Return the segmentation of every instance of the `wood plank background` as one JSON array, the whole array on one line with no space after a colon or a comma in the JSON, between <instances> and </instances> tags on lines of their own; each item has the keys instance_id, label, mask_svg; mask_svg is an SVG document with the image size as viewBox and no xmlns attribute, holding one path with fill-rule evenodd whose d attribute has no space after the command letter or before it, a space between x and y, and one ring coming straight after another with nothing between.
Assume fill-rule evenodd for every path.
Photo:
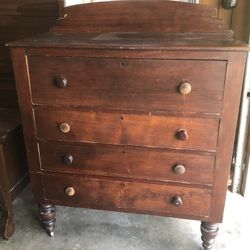
<instances>
[{"instance_id":1,"label":"wood plank background","mask_svg":"<svg viewBox=\"0 0 250 250\"><path fill-rule=\"evenodd\" d=\"M226 27L229 28L231 27L232 14L232 10L228 10L224 9L221 5L221 0L200 0L199 3L202 4L210 5L216 7L218 11L218 18L223 19L225 22Z\"/></svg>"},{"instance_id":2,"label":"wood plank background","mask_svg":"<svg viewBox=\"0 0 250 250\"><path fill-rule=\"evenodd\" d=\"M58 0L14 0L8 1L4 0L0 0L0 108L17 108L17 100L11 60L9 50L5 45L7 42L19 39L37 34L42 32L46 32L50 27L54 25L60 11L58 3L62 2Z\"/></svg>"}]
</instances>

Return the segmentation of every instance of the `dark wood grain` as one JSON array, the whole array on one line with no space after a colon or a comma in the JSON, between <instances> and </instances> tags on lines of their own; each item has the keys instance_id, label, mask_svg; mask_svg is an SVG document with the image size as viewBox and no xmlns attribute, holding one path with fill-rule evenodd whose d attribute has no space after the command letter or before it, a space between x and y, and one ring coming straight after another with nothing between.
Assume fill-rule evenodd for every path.
<instances>
[{"instance_id":1,"label":"dark wood grain","mask_svg":"<svg viewBox=\"0 0 250 250\"><path fill-rule=\"evenodd\" d=\"M13 201L20 192L26 186L28 178L28 170L26 158L26 154L24 144L23 136L21 127L18 123L14 131L10 131L6 136L5 141L3 144L4 155L6 171L7 176L9 185L9 188L11 195Z\"/></svg>"},{"instance_id":2,"label":"dark wood grain","mask_svg":"<svg viewBox=\"0 0 250 250\"><path fill-rule=\"evenodd\" d=\"M25 155L22 132L19 123L19 113L15 110L6 110L0 109L0 177L0 205L2 212L3 217L1 223L3 234L4 239L8 240L13 235L15 230L14 221L14 214L12 206L12 202L28 183L28 172Z\"/></svg>"},{"instance_id":3,"label":"dark wood grain","mask_svg":"<svg viewBox=\"0 0 250 250\"><path fill-rule=\"evenodd\" d=\"M14 0L8 1L0 0L0 73L0 107L5 108L17 108L18 107L15 88L13 83L13 72L10 53L8 48L4 47L6 43L14 40L21 39L43 32L47 31L53 26L58 15L58 9L57 0Z\"/></svg>"},{"instance_id":4,"label":"dark wood grain","mask_svg":"<svg viewBox=\"0 0 250 250\"><path fill-rule=\"evenodd\" d=\"M244 76L244 66L246 62L246 53L231 53L230 58L228 62L227 72L225 85L224 102L222 114L222 118L220 128L218 140L218 154L216 158L215 167L215 171L213 193L213 197L211 205L211 215L210 222L222 222L223 218L223 214L227 189L228 180L232 163L232 155L233 151L235 134L237 122L237 117L239 110L240 101L242 85Z\"/></svg>"},{"instance_id":5,"label":"dark wood grain","mask_svg":"<svg viewBox=\"0 0 250 250\"><path fill-rule=\"evenodd\" d=\"M56 20L55 21L56 17L41 17L39 16L35 18L31 16L4 16L4 18L0 16L1 38L5 40L4 41L8 42L12 41L9 38L14 35L15 37L19 36L19 37L19 39L37 34L41 32L46 32L49 28L50 27L55 24ZM18 39L18 38L14 38L14 39Z\"/></svg>"},{"instance_id":6,"label":"dark wood grain","mask_svg":"<svg viewBox=\"0 0 250 250\"><path fill-rule=\"evenodd\" d=\"M121 54L125 48L136 52L142 50L146 53L149 50L154 50L149 52L154 54L154 51L174 50L178 53L176 50L183 51L190 50L195 51L199 50L222 51L244 51L248 50L247 45L239 41L213 33L209 34L203 33L175 33L155 32L151 33L137 32L114 32L110 33L91 33L59 34L48 33L42 34L38 36L20 40L8 44L12 46L36 48L53 48L57 47L70 49L75 48L101 49L98 53L105 53L104 48L108 50L113 49L117 49ZM81 51L81 53L88 53L88 51ZM75 53L79 56L81 54ZM90 56L93 57L94 53Z\"/></svg>"},{"instance_id":7,"label":"dark wood grain","mask_svg":"<svg viewBox=\"0 0 250 250\"><path fill-rule=\"evenodd\" d=\"M16 90L15 83L14 79L10 78L2 78L0 81L1 81L0 86L0 108L4 108L9 107L7 108L17 109L18 105L17 100L17 95Z\"/></svg>"},{"instance_id":8,"label":"dark wood grain","mask_svg":"<svg viewBox=\"0 0 250 250\"><path fill-rule=\"evenodd\" d=\"M158 47L158 49L130 49L126 47L123 49L114 49L111 44L110 47L105 49L96 49L94 45L92 49L68 47L69 46L63 47L58 46L49 47L46 43L46 46L38 45L42 47L32 47L31 43L33 39L27 40L28 46L27 44L26 52L28 56L45 56L59 57L57 56L66 57L80 57L101 59L108 58L125 59L123 58L134 59L143 59L145 58L150 59L173 60L199 60L197 61L205 60L226 61L230 60L230 52L241 52L246 53L249 49L245 46L238 45L238 46L234 48L225 46L221 47L217 42L216 47L211 46L205 47L203 42L201 42L199 48L194 49L191 45L191 41L187 48L186 45L175 47L173 44L167 48ZM175 38L172 43L177 42ZM12 43L8 45L12 47ZM20 47L16 45L13 47Z\"/></svg>"},{"instance_id":9,"label":"dark wood grain","mask_svg":"<svg viewBox=\"0 0 250 250\"><path fill-rule=\"evenodd\" d=\"M12 200L14 200L21 190L26 186L28 178L28 171L24 145L22 129L20 123L20 116L18 110L8 109L0 109L0 143L2 151L1 152L1 169L2 177L5 176L5 181L2 181L7 183L5 187L10 194Z\"/></svg>"},{"instance_id":10,"label":"dark wood grain","mask_svg":"<svg viewBox=\"0 0 250 250\"><path fill-rule=\"evenodd\" d=\"M128 208L145 212L150 211L156 213L158 212L168 214L181 214L186 215L194 213L199 216L208 216L210 200L210 191L205 189L185 188L178 186L171 186L155 184L145 184L137 182L115 181L104 179L80 177L79 175L74 176L72 175L49 174L43 176L45 197L50 201L57 200L64 200L69 205L76 205L86 207L107 207L110 209L114 209L118 208L122 210ZM172 202L173 197L177 195L181 196L183 200L183 205L177 208ZM73 187L75 191L75 196L67 196L64 190L68 187ZM55 182L58 185L54 185Z\"/></svg>"},{"instance_id":11,"label":"dark wood grain","mask_svg":"<svg viewBox=\"0 0 250 250\"><path fill-rule=\"evenodd\" d=\"M38 170L40 169L39 164L39 159L36 140L35 121L34 123L33 115L30 90L29 79L27 72L28 72L28 68L27 61L25 55L25 50L21 48L17 48L12 50L12 57L15 75L18 96L20 109L21 113L21 122L23 126L23 130L25 142L26 150L27 157L30 170L34 169Z\"/></svg>"},{"instance_id":12,"label":"dark wood grain","mask_svg":"<svg viewBox=\"0 0 250 250\"><path fill-rule=\"evenodd\" d=\"M12 205L12 200L10 192L10 187L7 174L6 172L6 168L3 149L3 147L0 143L0 168L1 172L0 179L0 202L2 213L1 229L3 232L3 238L7 240L13 235L15 230L14 219L14 215Z\"/></svg>"},{"instance_id":13,"label":"dark wood grain","mask_svg":"<svg viewBox=\"0 0 250 250\"><path fill-rule=\"evenodd\" d=\"M11 43L19 99L32 181L32 187L35 199L39 204L60 205L171 216L190 219L202 220L203 245L205 250L211 247L217 232L217 223L222 221L228 177L230 166L245 64L249 48L244 44L232 38L232 32L224 29L221 21L216 19L216 13L213 7L164 1L121 1L81 5L67 8L57 26L48 33ZM178 93L178 85L183 81L191 83L191 92L183 96Z\"/></svg>"},{"instance_id":14,"label":"dark wood grain","mask_svg":"<svg viewBox=\"0 0 250 250\"><path fill-rule=\"evenodd\" d=\"M41 32L46 32L49 28L55 24L55 17L47 17L21 16L23 15L17 16L0 16L0 36L1 46L3 49L8 50L8 48L4 48L6 43L14 40L32 36ZM4 74L9 74L13 75L12 65L10 56L7 50L4 54L4 58L0 60L1 69L0 70L0 77Z\"/></svg>"},{"instance_id":15,"label":"dark wood grain","mask_svg":"<svg viewBox=\"0 0 250 250\"><path fill-rule=\"evenodd\" d=\"M121 177L125 177L133 179L143 179L167 182L180 182L196 184L204 184L211 185L213 181L213 175L214 155L198 155L180 152L174 152L163 150L153 150L145 148L121 147L104 145L86 144L81 145L73 144L66 144L51 142L39 143L41 162L41 166L42 170L61 171L71 173L71 172L93 175L99 175ZM184 165L186 170L184 174L176 174L174 171L174 167L179 164ZM69 164L64 164L64 157L71 154L72 158L72 162Z\"/></svg>"},{"instance_id":16,"label":"dark wood grain","mask_svg":"<svg viewBox=\"0 0 250 250\"><path fill-rule=\"evenodd\" d=\"M91 111L61 111L55 110L37 109L35 112L35 117L37 129L37 138L67 141L90 142L94 142L121 145L132 145L165 148L178 148L216 151L217 143L218 119L212 119L193 118L183 117L170 117L150 115L140 115L121 113L110 113ZM179 140L176 136L177 132L184 127L188 132L190 138L186 141ZM58 127L63 123L68 123L71 130L67 133L62 133Z\"/></svg>"},{"instance_id":17,"label":"dark wood grain","mask_svg":"<svg viewBox=\"0 0 250 250\"><path fill-rule=\"evenodd\" d=\"M30 16L45 16L49 17L50 16L55 17L55 13L57 13L58 9L57 0L11 0L7 4L5 0L0 0L0 16L5 15L5 16L9 15L13 16L17 15Z\"/></svg>"},{"instance_id":18,"label":"dark wood grain","mask_svg":"<svg viewBox=\"0 0 250 250\"><path fill-rule=\"evenodd\" d=\"M57 57L34 57L29 57L31 86L33 94L33 103L38 104L48 104L46 105L61 104L75 106L110 108L124 109L159 110L171 110L187 112L193 111L194 112L220 113L222 106L223 89L226 66L226 62L220 61L162 60L114 59L100 59L100 60L85 58ZM192 89L191 93L186 95L181 94L178 90L180 84L185 81L190 82ZM57 87L56 80L59 77L64 77L67 81L67 85L63 88ZM193 74L193 69L197 70L198 74Z\"/></svg>"}]
</instances>

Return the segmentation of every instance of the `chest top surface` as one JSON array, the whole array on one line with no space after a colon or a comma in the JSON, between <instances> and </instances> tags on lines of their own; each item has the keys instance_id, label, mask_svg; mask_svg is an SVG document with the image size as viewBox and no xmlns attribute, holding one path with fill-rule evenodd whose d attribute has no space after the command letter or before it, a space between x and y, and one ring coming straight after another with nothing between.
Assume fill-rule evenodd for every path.
<instances>
[{"instance_id":1,"label":"chest top surface","mask_svg":"<svg viewBox=\"0 0 250 250\"><path fill-rule=\"evenodd\" d=\"M58 24L47 33L30 38L10 43L7 45L15 47L49 47L111 49L137 49L146 50L150 49L157 50L241 50L248 50L247 45L233 38L233 32L225 28L223 20L217 19L217 10L210 6L195 4L183 3L164 0L151 1L145 0L143 1L119 1L103 2L71 6L64 9L63 18L58 19Z\"/></svg>"}]
</instances>

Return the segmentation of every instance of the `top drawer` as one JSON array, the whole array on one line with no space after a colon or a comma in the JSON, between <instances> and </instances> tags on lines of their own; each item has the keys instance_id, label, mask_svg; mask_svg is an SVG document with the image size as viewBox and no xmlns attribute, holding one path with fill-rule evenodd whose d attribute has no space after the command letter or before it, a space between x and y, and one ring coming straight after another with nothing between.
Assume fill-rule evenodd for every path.
<instances>
[{"instance_id":1,"label":"top drawer","mask_svg":"<svg viewBox=\"0 0 250 250\"><path fill-rule=\"evenodd\" d=\"M123 109L156 110L167 110L189 112L199 112L218 113L221 111L226 63L225 61L179 60L139 59L115 59L93 58L29 56L29 61L30 75L33 103L52 105L58 104L74 106L95 107ZM184 82L188 82L191 86L191 92L188 94L180 94L180 85Z\"/></svg>"}]
</instances>

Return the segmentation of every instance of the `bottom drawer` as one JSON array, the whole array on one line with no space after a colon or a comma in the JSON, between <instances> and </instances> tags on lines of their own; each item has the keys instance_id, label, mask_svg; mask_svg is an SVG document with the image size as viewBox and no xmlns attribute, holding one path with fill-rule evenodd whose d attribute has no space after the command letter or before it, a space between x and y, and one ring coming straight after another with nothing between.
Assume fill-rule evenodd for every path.
<instances>
[{"instance_id":1,"label":"bottom drawer","mask_svg":"<svg viewBox=\"0 0 250 250\"><path fill-rule=\"evenodd\" d=\"M58 204L73 206L78 206L92 208L97 208L109 210L113 210L130 211L163 215L192 216L208 216L209 214L211 195L211 190L169 185L139 182L132 182L128 181L93 178L78 175L48 174L43 176L44 191L45 198Z\"/></svg>"}]
</instances>

